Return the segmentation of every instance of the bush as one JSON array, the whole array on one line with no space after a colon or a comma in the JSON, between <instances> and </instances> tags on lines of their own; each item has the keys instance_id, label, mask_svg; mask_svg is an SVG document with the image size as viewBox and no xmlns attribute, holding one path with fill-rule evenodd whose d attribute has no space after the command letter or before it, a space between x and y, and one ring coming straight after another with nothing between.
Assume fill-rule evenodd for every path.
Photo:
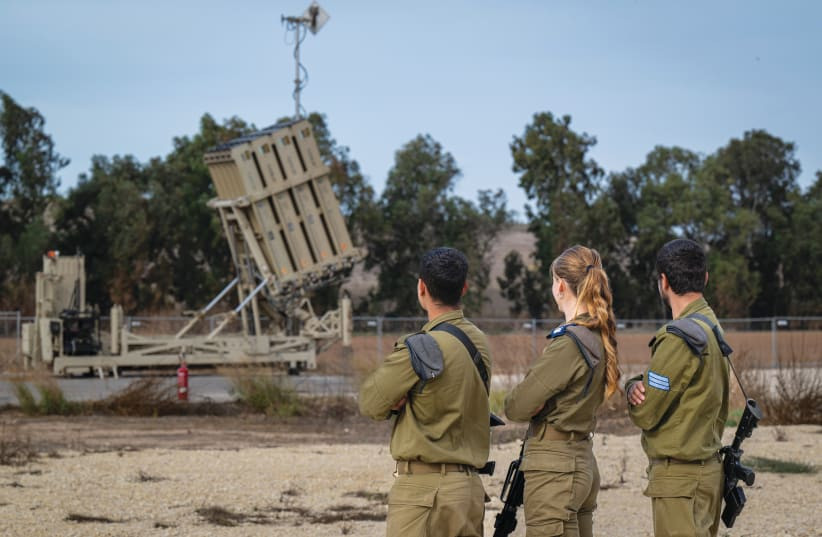
<instances>
[{"instance_id":1,"label":"bush","mask_svg":"<svg viewBox=\"0 0 822 537\"><path fill-rule=\"evenodd\" d=\"M123 416L155 416L173 414L177 413L178 407L174 387L165 378L150 376L133 382L125 388L102 401L90 403L92 410L101 413Z\"/></svg>"},{"instance_id":2,"label":"bush","mask_svg":"<svg viewBox=\"0 0 822 537\"><path fill-rule=\"evenodd\" d=\"M763 411L763 423L780 425L801 424L822 424L822 370L802 363L794 357L785 363L780 363L778 370L772 373L766 370L747 370L742 373L742 380L750 397L756 399Z\"/></svg>"},{"instance_id":3,"label":"bush","mask_svg":"<svg viewBox=\"0 0 822 537\"><path fill-rule=\"evenodd\" d=\"M231 380L234 391L238 398L244 405L253 410L271 416L288 417L302 414L303 406L294 390L281 386L276 377L271 370L265 370L251 371L247 374L243 374L236 370Z\"/></svg>"},{"instance_id":4,"label":"bush","mask_svg":"<svg viewBox=\"0 0 822 537\"><path fill-rule=\"evenodd\" d=\"M14 383L15 395L21 410L27 415L35 415L39 414L39 410L37 401L28 386L21 382Z\"/></svg>"},{"instance_id":5,"label":"bush","mask_svg":"<svg viewBox=\"0 0 822 537\"><path fill-rule=\"evenodd\" d=\"M761 472L784 473L815 474L818 470L814 465L778 459L774 459L762 457L751 457L748 461L753 469Z\"/></svg>"},{"instance_id":6,"label":"bush","mask_svg":"<svg viewBox=\"0 0 822 537\"><path fill-rule=\"evenodd\" d=\"M28 415L58 415L63 416L79 414L84 409L81 404L68 401L60 388L53 379L35 382L35 387L39 394L39 400L35 398L28 386L21 382L14 383L15 393L21 410Z\"/></svg>"}]
</instances>

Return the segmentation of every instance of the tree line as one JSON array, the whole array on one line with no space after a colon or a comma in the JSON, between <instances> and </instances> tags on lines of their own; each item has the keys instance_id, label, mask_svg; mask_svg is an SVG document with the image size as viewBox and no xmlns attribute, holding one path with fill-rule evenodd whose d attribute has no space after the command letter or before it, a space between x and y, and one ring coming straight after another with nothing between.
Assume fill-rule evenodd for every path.
<instances>
[{"instance_id":1,"label":"tree line","mask_svg":"<svg viewBox=\"0 0 822 537\"><path fill-rule=\"evenodd\" d=\"M679 147L655 147L639 167L607 173L588 155L597 139L571 129L571 117L535 113L522 134L514 136L510 146L514 170L529 200L525 217L538 242L533 258L523 259L513 251L505 257L505 274L498 282L515 316L541 317L551 312L549 262L566 247L579 242L599 249L613 284L617 314L622 317L658 317L662 312L655 293L654 254L664 241L685 235L707 246L711 268L709 294L721 315L746 316L818 313L821 299L822 171L804 193L797 184L800 168L794 145L760 130L749 131L707 157ZM201 308L232 277L233 267L217 214L205 204L216 195L202 155L217 144L258 129L237 116L219 122L205 113L197 133L174 138L170 154L141 162L130 155L93 156L89 170L64 194L58 193L58 174L68 163L45 130L45 120L35 108L22 106L6 93L0 92L0 137L3 161L0 167L0 309L34 311L34 277L46 249L86 255L88 301L106 311L112 303L121 303L129 314ZM397 150L382 193L377 194L346 147L336 142L323 115L314 112L308 117L352 235L368 252L364 268L377 271L377 284L356 307L361 314L418 315L414 285L420 253L435 245L451 245L465 252L472 267L466 304L468 312L479 313L490 281L491 245L514 219L502 190L477 192L477 202L458 197L453 190L462 173L452 155L429 135L418 135ZM334 305L338 289L326 288L315 296L321 307Z\"/></svg>"}]
</instances>

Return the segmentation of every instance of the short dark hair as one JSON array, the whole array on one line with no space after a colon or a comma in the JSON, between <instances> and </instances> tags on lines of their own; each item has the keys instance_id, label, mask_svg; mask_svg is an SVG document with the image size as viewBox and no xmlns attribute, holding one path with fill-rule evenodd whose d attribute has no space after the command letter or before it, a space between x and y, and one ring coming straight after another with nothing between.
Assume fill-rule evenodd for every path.
<instances>
[{"instance_id":1,"label":"short dark hair","mask_svg":"<svg viewBox=\"0 0 822 537\"><path fill-rule=\"evenodd\" d=\"M420 265L420 277L425 284L432 297L446 305L455 306L459 304L467 277L468 265L466 256L457 249L446 247L439 247L428 251L422 257Z\"/></svg>"},{"instance_id":2,"label":"short dark hair","mask_svg":"<svg viewBox=\"0 0 822 537\"><path fill-rule=\"evenodd\" d=\"M658 275L665 274L672 290L678 295L694 292L703 293L705 286L705 276L707 272L707 264L706 255L702 247L697 243L688 239L676 239L667 243L659 250L656 260L656 270Z\"/></svg>"}]
</instances>

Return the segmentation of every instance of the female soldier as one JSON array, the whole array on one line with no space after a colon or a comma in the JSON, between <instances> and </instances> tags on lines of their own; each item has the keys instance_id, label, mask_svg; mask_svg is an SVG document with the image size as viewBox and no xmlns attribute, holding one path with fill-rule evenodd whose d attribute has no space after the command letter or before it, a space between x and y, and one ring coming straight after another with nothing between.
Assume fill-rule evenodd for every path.
<instances>
[{"instance_id":1,"label":"female soldier","mask_svg":"<svg viewBox=\"0 0 822 537\"><path fill-rule=\"evenodd\" d=\"M599 475L591 440L597 409L604 400L617 390L619 375L611 290L597 251L577 244L563 252L551 265L553 296L566 321L548 335L549 343L518 386L505 399L506 416L515 421L530 421L522 467L525 478L524 504L527 537L576 536L588 537L592 535L592 516L599 487Z\"/></svg>"}]
</instances>

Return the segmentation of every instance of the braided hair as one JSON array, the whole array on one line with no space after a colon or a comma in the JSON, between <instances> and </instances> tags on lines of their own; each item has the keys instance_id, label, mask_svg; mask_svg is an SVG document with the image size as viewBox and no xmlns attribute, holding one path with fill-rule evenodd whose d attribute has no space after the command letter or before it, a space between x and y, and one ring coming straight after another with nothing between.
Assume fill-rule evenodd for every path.
<instances>
[{"instance_id":1,"label":"braided hair","mask_svg":"<svg viewBox=\"0 0 822 537\"><path fill-rule=\"evenodd\" d=\"M577 324L590 329L599 329L603 335L606 367L605 378L606 382L605 393L606 399L619 389L618 382L621 375L618 364L617 342L615 337L616 327L612 304L612 294L608 277L603 268L599 253L594 249L579 245L575 245L567 249L551 263L551 276L564 279L577 297L577 311L582 304L588 311L590 318L585 320L578 320ZM576 310L572 316L576 318Z\"/></svg>"}]
</instances>

